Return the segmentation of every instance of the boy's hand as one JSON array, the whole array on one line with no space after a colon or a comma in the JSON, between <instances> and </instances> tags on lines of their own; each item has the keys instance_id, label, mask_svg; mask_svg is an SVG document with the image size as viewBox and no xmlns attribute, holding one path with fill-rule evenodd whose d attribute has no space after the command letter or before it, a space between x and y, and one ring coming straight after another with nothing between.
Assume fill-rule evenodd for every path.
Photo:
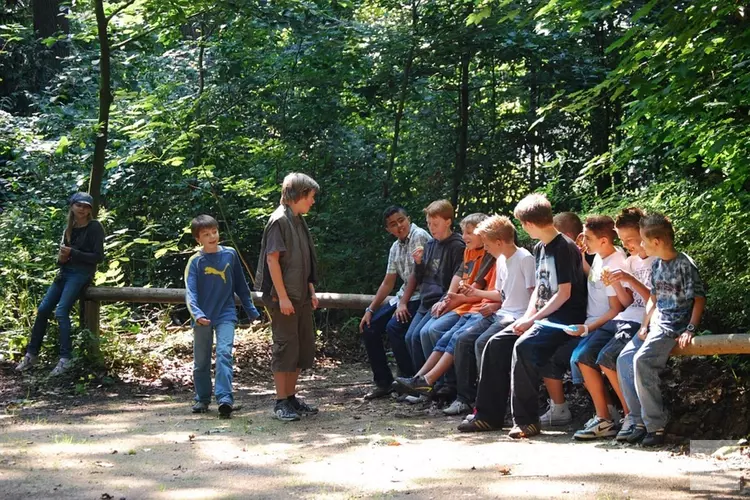
<instances>
[{"instance_id":1,"label":"boy's hand","mask_svg":"<svg viewBox=\"0 0 750 500\"><path fill-rule=\"evenodd\" d=\"M639 329L638 334L638 338L643 341L645 341L647 337L648 333L648 327L643 327Z\"/></svg>"},{"instance_id":2,"label":"boy's hand","mask_svg":"<svg viewBox=\"0 0 750 500\"><path fill-rule=\"evenodd\" d=\"M445 306L450 306L453 308L465 302L465 295L451 292L447 292L444 299L445 303Z\"/></svg>"},{"instance_id":3,"label":"boy's hand","mask_svg":"<svg viewBox=\"0 0 750 500\"><path fill-rule=\"evenodd\" d=\"M399 303L399 304L395 312L396 320L402 323L407 323L411 320L411 315L408 310L408 308L406 304Z\"/></svg>"},{"instance_id":4,"label":"boy's hand","mask_svg":"<svg viewBox=\"0 0 750 500\"><path fill-rule=\"evenodd\" d=\"M470 287L465 287L462 289L460 289L460 292L467 297L469 297L476 296L476 292L478 289L472 286L468 286Z\"/></svg>"},{"instance_id":5,"label":"boy's hand","mask_svg":"<svg viewBox=\"0 0 750 500\"><path fill-rule=\"evenodd\" d=\"M295 313L295 310L289 297L284 299L279 299L279 305L281 313L285 315L291 315Z\"/></svg>"},{"instance_id":6,"label":"boy's hand","mask_svg":"<svg viewBox=\"0 0 750 500\"><path fill-rule=\"evenodd\" d=\"M526 318L521 318L513 325L513 329L516 334L520 335L527 331L533 325L534 321Z\"/></svg>"},{"instance_id":7,"label":"boy's hand","mask_svg":"<svg viewBox=\"0 0 750 500\"><path fill-rule=\"evenodd\" d=\"M431 315L434 317L439 317L443 312L445 308L445 304L446 304L442 299L432 306L431 311Z\"/></svg>"},{"instance_id":8,"label":"boy's hand","mask_svg":"<svg viewBox=\"0 0 750 500\"><path fill-rule=\"evenodd\" d=\"M570 325L575 327L575 330L570 330L566 329L565 331L568 335L575 336L581 336L585 331L585 326L582 324L578 325Z\"/></svg>"},{"instance_id":9,"label":"boy's hand","mask_svg":"<svg viewBox=\"0 0 750 500\"><path fill-rule=\"evenodd\" d=\"M417 247L412 254L412 256L416 264L421 265L424 252L424 248L422 247Z\"/></svg>"},{"instance_id":10,"label":"boy's hand","mask_svg":"<svg viewBox=\"0 0 750 500\"><path fill-rule=\"evenodd\" d=\"M363 333L364 327L366 324L369 328L371 321L372 317L372 313L368 311L366 311L361 320L359 326L359 333Z\"/></svg>"},{"instance_id":11,"label":"boy's hand","mask_svg":"<svg viewBox=\"0 0 750 500\"><path fill-rule=\"evenodd\" d=\"M608 275L608 280L609 284L613 284L619 282L630 282L635 279L633 275L621 269L615 269L610 271Z\"/></svg>"},{"instance_id":12,"label":"boy's hand","mask_svg":"<svg viewBox=\"0 0 750 500\"><path fill-rule=\"evenodd\" d=\"M205 317L201 317L196 320L196 323L202 326L207 326L211 323L209 319Z\"/></svg>"},{"instance_id":13,"label":"boy's hand","mask_svg":"<svg viewBox=\"0 0 750 500\"><path fill-rule=\"evenodd\" d=\"M311 298L312 307L314 310L318 308L319 304L319 300L316 294L314 293L312 293Z\"/></svg>"},{"instance_id":14,"label":"boy's hand","mask_svg":"<svg viewBox=\"0 0 750 500\"><path fill-rule=\"evenodd\" d=\"M684 348L691 343L692 340L694 335L692 332L684 331L686 332L683 333L677 338L677 342L680 348Z\"/></svg>"},{"instance_id":15,"label":"boy's hand","mask_svg":"<svg viewBox=\"0 0 750 500\"><path fill-rule=\"evenodd\" d=\"M479 312L482 316L486 318L495 313L500 307L500 303L484 303L480 308Z\"/></svg>"}]
</instances>

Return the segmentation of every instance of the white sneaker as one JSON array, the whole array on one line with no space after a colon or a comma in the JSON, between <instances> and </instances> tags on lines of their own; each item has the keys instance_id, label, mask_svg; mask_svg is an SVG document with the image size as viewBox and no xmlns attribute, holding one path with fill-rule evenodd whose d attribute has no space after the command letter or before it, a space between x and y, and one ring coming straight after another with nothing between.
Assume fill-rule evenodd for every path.
<instances>
[{"instance_id":1,"label":"white sneaker","mask_svg":"<svg viewBox=\"0 0 750 500\"><path fill-rule=\"evenodd\" d=\"M458 400L456 400L448 407L442 410L445 415L457 415L464 414L471 411L471 407L467 404Z\"/></svg>"},{"instance_id":2,"label":"white sneaker","mask_svg":"<svg viewBox=\"0 0 750 500\"><path fill-rule=\"evenodd\" d=\"M568 403L567 401L561 404L556 404L551 400L549 400L549 409L544 414L540 416L540 422L543 427L562 426L570 424L572 421L572 415L569 409Z\"/></svg>"},{"instance_id":3,"label":"white sneaker","mask_svg":"<svg viewBox=\"0 0 750 500\"><path fill-rule=\"evenodd\" d=\"M621 422L620 414L616 407L612 404L608 404L607 406L610 418L613 422ZM595 412L592 417L584 424L584 428L591 426L594 421L598 418Z\"/></svg>"},{"instance_id":4,"label":"white sneaker","mask_svg":"<svg viewBox=\"0 0 750 500\"><path fill-rule=\"evenodd\" d=\"M476 418L476 414L474 413L470 413L463 419L462 423L469 423L475 419Z\"/></svg>"},{"instance_id":5,"label":"white sneaker","mask_svg":"<svg viewBox=\"0 0 750 500\"><path fill-rule=\"evenodd\" d=\"M601 438L612 437L617 434L616 425L612 420L595 418L591 424L575 433L573 438L577 440L589 440Z\"/></svg>"},{"instance_id":6,"label":"white sneaker","mask_svg":"<svg viewBox=\"0 0 750 500\"><path fill-rule=\"evenodd\" d=\"M15 368L15 371L21 372L26 371L36 364L38 360L38 356L31 355L28 352Z\"/></svg>"},{"instance_id":7,"label":"white sneaker","mask_svg":"<svg viewBox=\"0 0 750 500\"><path fill-rule=\"evenodd\" d=\"M56 366L49 375L53 377L61 375L69 369L72 365L72 360L68 358L60 358L60 359Z\"/></svg>"}]
</instances>

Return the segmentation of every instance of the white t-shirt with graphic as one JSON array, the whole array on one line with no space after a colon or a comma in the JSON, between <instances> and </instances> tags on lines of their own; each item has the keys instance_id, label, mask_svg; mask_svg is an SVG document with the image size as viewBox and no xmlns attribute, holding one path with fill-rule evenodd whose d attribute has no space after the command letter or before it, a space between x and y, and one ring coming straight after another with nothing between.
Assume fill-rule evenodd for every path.
<instances>
[{"instance_id":1,"label":"white t-shirt with graphic","mask_svg":"<svg viewBox=\"0 0 750 500\"><path fill-rule=\"evenodd\" d=\"M610 255L603 259L597 254L590 268L587 283L588 291L587 314L587 322L594 320L607 313L610 308L609 301L609 297L616 296L616 292L612 286L605 286L601 277L603 268L608 267L611 271L617 269L628 269L626 260L626 256L622 253L615 251Z\"/></svg>"},{"instance_id":2,"label":"white t-shirt with graphic","mask_svg":"<svg viewBox=\"0 0 750 500\"><path fill-rule=\"evenodd\" d=\"M500 290L503 302L500 310L496 311L497 316L502 317L511 316L515 319L521 318L526 311L531 295L531 291L535 285L535 261L533 255L527 250L519 247L509 259L502 255L496 261L496 290Z\"/></svg>"},{"instance_id":3,"label":"white t-shirt with graphic","mask_svg":"<svg viewBox=\"0 0 750 500\"><path fill-rule=\"evenodd\" d=\"M626 262L627 268L622 269L627 271L648 288L651 282L651 274L654 257L641 258L637 255L629 256ZM634 301L629 307L618 315L615 319L618 320L642 323L645 313L648 297L644 298L633 289L629 284L625 283L623 287L632 289Z\"/></svg>"}]
</instances>

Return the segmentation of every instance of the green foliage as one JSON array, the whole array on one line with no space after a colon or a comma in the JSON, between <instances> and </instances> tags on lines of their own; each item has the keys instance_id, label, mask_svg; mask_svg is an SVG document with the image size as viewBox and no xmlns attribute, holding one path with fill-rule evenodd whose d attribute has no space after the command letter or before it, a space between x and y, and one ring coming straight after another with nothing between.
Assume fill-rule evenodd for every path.
<instances>
[{"instance_id":1,"label":"green foliage","mask_svg":"<svg viewBox=\"0 0 750 500\"><path fill-rule=\"evenodd\" d=\"M750 327L747 266L750 92L748 12L736 2L594 2L587 0L384 2L380 0L229 3L143 0L129 6L110 20L113 101L102 191L107 260L96 277L96 284L178 287L194 242L186 230L192 216L207 212L219 218L224 242L238 248L253 276L264 223L278 201L280 180L290 171L305 171L323 186L309 220L321 256L321 290L372 294L382 278L390 237L382 228L381 211L391 203L403 204L423 226L421 208L435 198L456 199L459 216L475 211L509 214L517 201L532 190L545 190L559 210L608 211L635 203L668 213L676 223L681 247L697 260L710 286L708 323L714 332ZM35 40L29 13L11 8L0 15L0 204L4 211L0 220L0 327L3 351L17 354L29 330L34 311L54 271L55 247L63 228L68 195L87 186L96 140L100 56L94 14L90 3L71 6L70 52L53 71L39 56L53 40ZM102 346L104 355L126 366L131 356L117 334L133 329L129 308L106 306ZM462 131L459 113L462 59L468 58L468 127ZM397 110L404 102L397 151L393 143ZM126 3L105 3L109 14ZM468 138L465 152L459 146L462 132ZM460 154L467 156L461 171L457 169Z\"/></svg>"}]
</instances>

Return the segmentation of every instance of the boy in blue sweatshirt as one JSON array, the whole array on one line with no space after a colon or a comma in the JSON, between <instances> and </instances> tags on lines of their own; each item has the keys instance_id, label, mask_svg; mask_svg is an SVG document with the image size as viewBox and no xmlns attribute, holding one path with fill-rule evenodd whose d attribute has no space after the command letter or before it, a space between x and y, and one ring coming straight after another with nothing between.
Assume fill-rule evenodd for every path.
<instances>
[{"instance_id":1,"label":"boy in blue sweatshirt","mask_svg":"<svg viewBox=\"0 0 750 500\"><path fill-rule=\"evenodd\" d=\"M185 269L186 303L194 323L194 371L195 403L192 408L192 413L204 413L208 411L211 395L211 357L214 332L216 336L215 396L221 418L229 418L233 409L232 376L233 366L232 351L237 314L234 299L236 292L251 321L261 316L253 304L249 288L243 273L238 254L235 249L219 245L218 221L207 215L200 215L191 221L191 233L202 248L190 258Z\"/></svg>"}]
</instances>

